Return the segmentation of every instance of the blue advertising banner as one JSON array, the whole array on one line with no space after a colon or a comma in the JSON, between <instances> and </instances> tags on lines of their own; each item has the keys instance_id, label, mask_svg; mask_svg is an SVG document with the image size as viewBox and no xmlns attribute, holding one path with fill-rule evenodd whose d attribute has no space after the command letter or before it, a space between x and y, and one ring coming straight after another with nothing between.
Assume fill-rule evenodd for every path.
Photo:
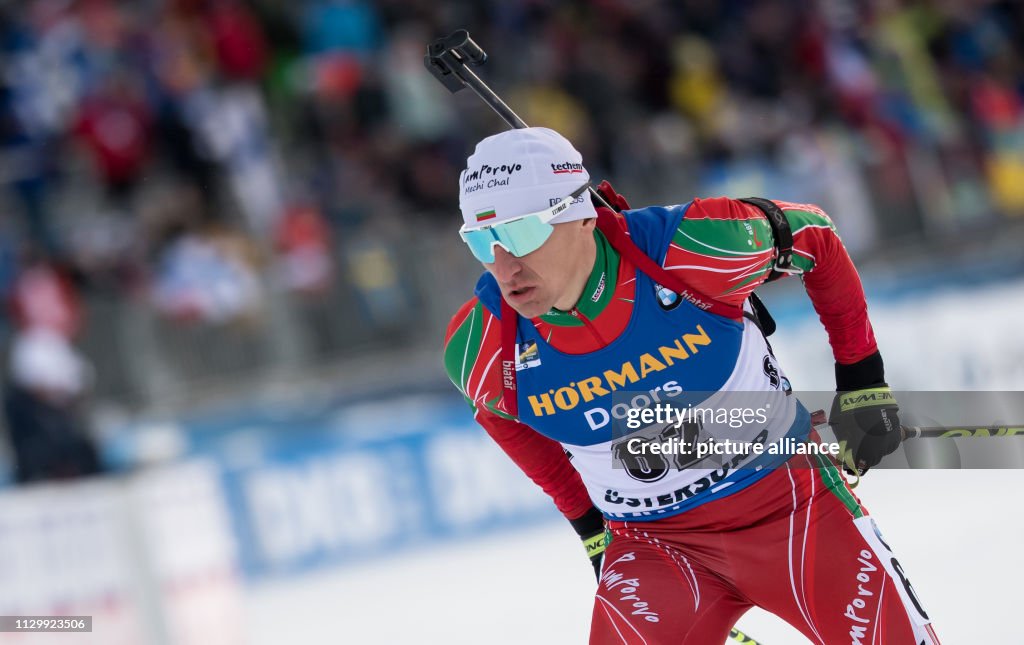
<instances>
[{"instance_id":1,"label":"blue advertising banner","mask_svg":"<svg viewBox=\"0 0 1024 645\"><path fill-rule=\"evenodd\" d=\"M232 432L206 426L207 438L197 437L193 448L216 458L222 464L222 480L238 541L241 566L248 578L295 573L324 565L356 561L439 540L471 536L559 516L548 498L516 468L484 431L474 424L464 403L449 396L416 395L330 409L300 424L283 420L262 428L256 423Z\"/></svg>"}]
</instances>

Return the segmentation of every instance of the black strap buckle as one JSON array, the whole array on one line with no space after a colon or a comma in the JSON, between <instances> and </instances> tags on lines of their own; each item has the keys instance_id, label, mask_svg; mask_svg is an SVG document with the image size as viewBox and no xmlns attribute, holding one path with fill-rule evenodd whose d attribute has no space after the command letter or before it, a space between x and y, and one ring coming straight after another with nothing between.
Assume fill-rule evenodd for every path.
<instances>
[{"instance_id":1,"label":"black strap buckle","mask_svg":"<svg viewBox=\"0 0 1024 645\"><path fill-rule=\"evenodd\" d=\"M793 265L793 237L791 228L781 208L773 202L767 199L755 197L741 198L740 201L756 206L765 214L773 233L773 242L777 252L777 256L774 267L767 281L773 281L787 274L801 274L802 270Z\"/></svg>"}]
</instances>

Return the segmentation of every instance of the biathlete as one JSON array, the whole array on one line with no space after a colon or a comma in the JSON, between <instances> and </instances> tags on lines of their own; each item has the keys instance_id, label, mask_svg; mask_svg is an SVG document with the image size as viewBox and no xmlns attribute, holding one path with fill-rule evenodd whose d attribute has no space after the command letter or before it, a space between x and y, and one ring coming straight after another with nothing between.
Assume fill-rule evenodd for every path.
<instances>
[{"instance_id":1,"label":"biathlete","mask_svg":"<svg viewBox=\"0 0 1024 645\"><path fill-rule=\"evenodd\" d=\"M739 616L755 605L782 617L814 643L938 644L928 616L893 553L830 455L747 451L725 457L693 459L687 453L635 456L625 446L635 431L652 440L691 444L716 437L766 446L815 440L807 411L797 399L766 338L765 312L752 294L759 285L781 276L800 275L834 352L837 393L831 421L845 440L845 463L863 473L900 445L898 408L886 382L860 279L829 217L817 206L759 199L695 199L685 204L632 209L604 182L598 192L621 213L595 206L587 192L590 179L579 152L561 135L541 127L500 132L479 142L460 178L461 236L485 269L471 298L451 319L443 351L447 374L472 406L474 417L517 465L552 498L583 540L599 579L592 616L590 643L723 643ZM668 403L716 409L771 406L771 413L736 424L719 422L713 414L688 423L633 430L624 427L629 410Z\"/></svg>"}]
</instances>

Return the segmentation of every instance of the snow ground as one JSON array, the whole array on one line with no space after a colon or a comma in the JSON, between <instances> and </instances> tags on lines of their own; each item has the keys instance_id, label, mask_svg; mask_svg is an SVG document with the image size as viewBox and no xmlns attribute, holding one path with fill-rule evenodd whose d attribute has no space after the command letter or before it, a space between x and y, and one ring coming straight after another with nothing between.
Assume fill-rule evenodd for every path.
<instances>
[{"instance_id":1,"label":"snow ground","mask_svg":"<svg viewBox=\"0 0 1024 645\"><path fill-rule=\"evenodd\" d=\"M422 549L387 560L262 583L248 589L245 602L250 644L261 645L287 643L322 644L459 644L586 643L595 581L577 538L568 525L553 523L478 540ZM1019 581L1024 575L1024 555L1020 537L1024 532L1024 511L1016 493L1024 488L1024 470L888 470L869 473L857 490L901 561L945 645L1024 642L1012 636L1019 605ZM742 618L737 626L766 645L794 645L807 642L800 634L773 616L755 609Z\"/></svg>"}]
</instances>

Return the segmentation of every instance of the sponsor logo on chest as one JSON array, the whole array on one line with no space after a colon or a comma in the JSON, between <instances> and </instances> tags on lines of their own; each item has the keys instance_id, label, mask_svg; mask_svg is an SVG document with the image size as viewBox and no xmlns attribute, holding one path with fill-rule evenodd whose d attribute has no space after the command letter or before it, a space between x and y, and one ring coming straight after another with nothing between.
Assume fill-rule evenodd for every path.
<instances>
[{"instance_id":1,"label":"sponsor logo on chest","mask_svg":"<svg viewBox=\"0 0 1024 645\"><path fill-rule=\"evenodd\" d=\"M675 339L672 345L660 346L624 362L616 369L607 369L599 374L576 380L543 393L528 395L528 401L534 415L540 417L553 415L560 411L571 411L581 403L588 403L600 397L606 396L619 389L626 389L650 375L667 369L679 361L687 360L691 355L699 353L699 347L711 345L712 340L699 323L693 333L685 333Z\"/></svg>"}]
</instances>

